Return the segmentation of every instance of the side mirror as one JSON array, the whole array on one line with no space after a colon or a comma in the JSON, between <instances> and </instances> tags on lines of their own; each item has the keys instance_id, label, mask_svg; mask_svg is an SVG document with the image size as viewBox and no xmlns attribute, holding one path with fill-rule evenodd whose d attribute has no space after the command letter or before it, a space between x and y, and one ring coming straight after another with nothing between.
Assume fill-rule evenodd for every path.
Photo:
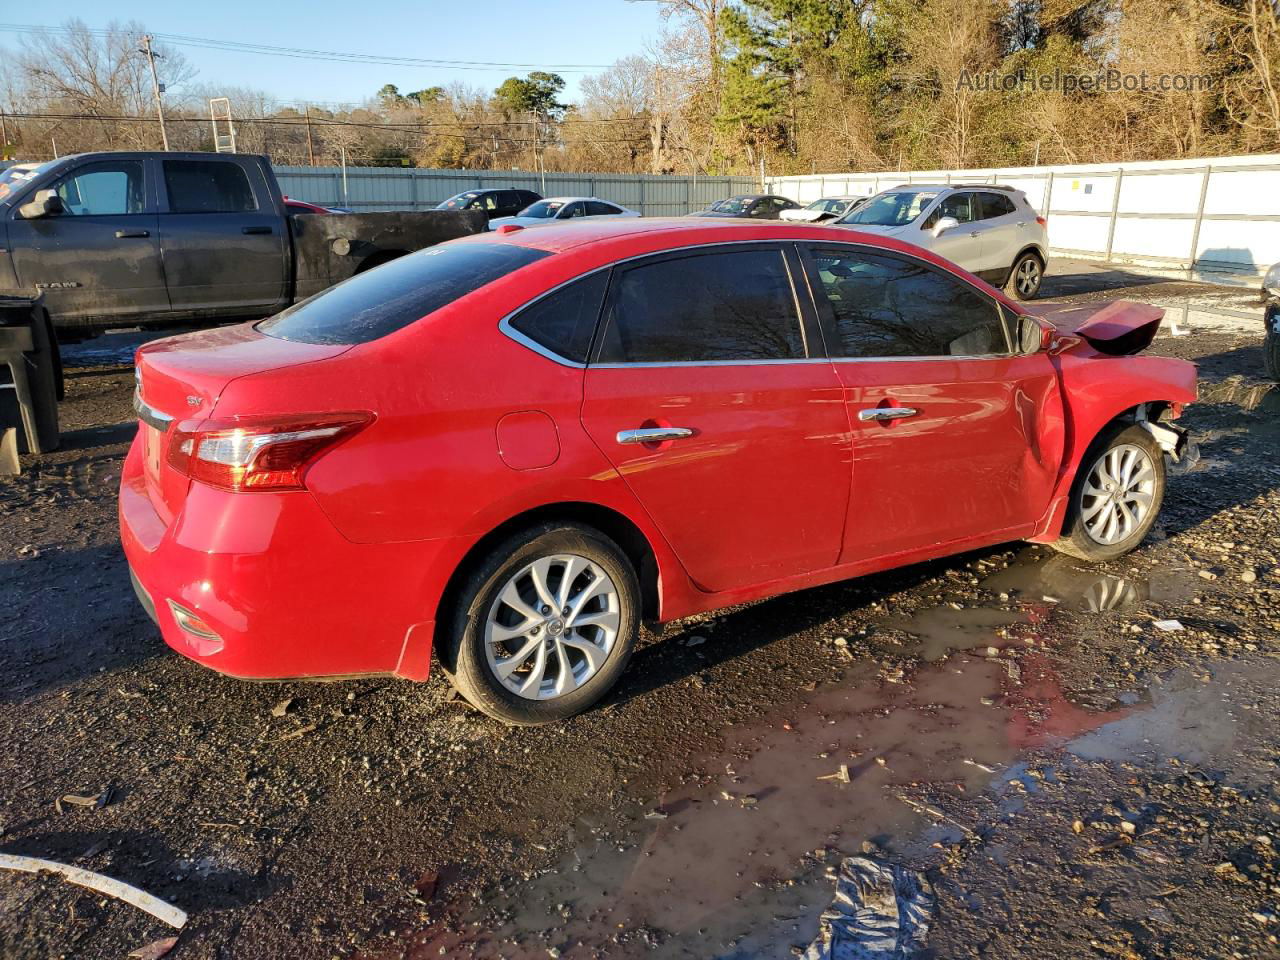
<instances>
[{"instance_id":1,"label":"side mirror","mask_svg":"<svg viewBox=\"0 0 1280 960\"><path fill-rule=\"evenodd\" d=\"M23 219L37 219L48 216L62 214L65 209L61 198L54 189L43 189L36 192L33 199L19 207L18 211Z\"/></svg>"},{"instance_id":2,"label":"side mirror","mask_svg":"<svg viewBox=\"0 0 1280 960\"><path fill-rule=\"evenodd\" d=\"M959 222L955 217L945 216L938 220L933 229L933 235L935 238L940 236L947 231L951 230L959 226Z\"/></svg>"},{"instance_id":3,"label":"side mirror","mask_svg":"<svg viewBox=\"0 0 1280 960\"><path fill-rule=\"evenodd\" d=\"M1051 329L1033 317L1026 315L1018 316L1018 349L1021 354L1028 355L1047 350L1053 345L1053 338Z\"/></svg>"}]
</instances>

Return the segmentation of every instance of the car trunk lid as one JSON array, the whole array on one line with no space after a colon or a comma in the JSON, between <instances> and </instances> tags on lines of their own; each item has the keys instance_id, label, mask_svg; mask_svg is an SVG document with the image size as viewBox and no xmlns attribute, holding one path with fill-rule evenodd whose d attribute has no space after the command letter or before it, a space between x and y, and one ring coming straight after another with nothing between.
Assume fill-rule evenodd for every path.
<instances>
[{"instance_id":1,"label":"car trunk lid","mask_svg":"<svg viewBox=\"0 0 1280 960\"><path fill-rule=\"evenodd\" d=\"M1155 336L1165 312L1163 308L1147 304L1124 300L1079 304L1043 303L1025 306L1029 312L1051 323L1061 335L1080 337L1101 353L1118 356L1137 354L1149 347Z\"/></svg>"},{"instance_id":2,"label":"car trunk lid","mask_svg":"<svg viewBox=\"0 0 1280 960\"><path fill-rule=\"evenodd\" d=\"M201 421L213 416L218 399L227 385L240 377L338 356L351 348L346 345L317 345L277 339L259 333L247 324L162 339L143 346L137 353L135 408L139 415L147 493L164 524L169 524L185 500L191 480L167 463L167 445L175 426L185 421Z\"/></svg>"}]
</instances>

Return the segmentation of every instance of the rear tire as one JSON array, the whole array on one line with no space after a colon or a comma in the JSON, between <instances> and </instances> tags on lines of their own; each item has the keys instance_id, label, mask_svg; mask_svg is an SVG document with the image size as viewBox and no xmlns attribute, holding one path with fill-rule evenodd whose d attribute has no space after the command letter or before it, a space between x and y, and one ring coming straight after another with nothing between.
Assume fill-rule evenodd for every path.
<instances>
[{"instance_id":1,"label":"rear tire","mask_svg":"<svg viewBox=\"0 0 1280 960\"><path fill-rule=\"evenodd\" d=\"M1166 479L1164 452L1145 428L1130 422L1119 422L1106 427L1095 440L1082 460L1071 490L1062 537L1051 545L1061 552L1090 561L1108 561L1124 555L1136 548L1148 534L1162 506Z\"/></svg>"},{"instance_id":2,"label":"rear tire","mask_svg":"<svg viewBox=\"0 0 1280 960\"><path fill-rule=\"evenodd\" d=\"M1044 263L1037 253L1027 251L1020 255L1014 262L1006 285L1009 292L1019 300L1025 301L1034 299L1038 295L1043 279Z\"/></svg>"},{"instance_id":3,"label":"rear tire","mask_svg":"<svg viewBox=\"0 0 1280 960\"><path fill-rule=\"evenodd\" d=\"M483 713L511 725L531 726L555 722L581 713L600 700L615 684L634 651L639 625L640 594L637 576L628 558L612 540L590 527L572 523L550 523L521 532L496 547L463 586L454 614L450 640L444 653L445 671L460 694Z\"/></svg>"}]
</instances>

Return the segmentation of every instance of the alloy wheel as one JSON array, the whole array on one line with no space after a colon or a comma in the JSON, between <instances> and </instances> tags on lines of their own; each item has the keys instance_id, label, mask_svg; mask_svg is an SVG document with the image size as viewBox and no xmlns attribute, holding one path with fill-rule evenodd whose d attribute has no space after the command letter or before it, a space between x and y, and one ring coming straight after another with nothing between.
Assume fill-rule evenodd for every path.
<instances>
[{"instance_id":1,"label":"alloy wheel","mask_svg":"<svg viewBox=\"0 0 1280 960\"><path fill-rule=\"evenodd\" d=\"M1028 256L1018 266L1016 281L1018 291L1025 296L1033 294L1039 288L1041 277L1041 269L1039 263L1034 257Z\"/></svg>"},{"instance_id":2,"label":"alloy wheel","mask_svg":"<svg viewBox=\"0 0 1280 960\"><path fill-rule=\"evenodd\" d=\"M1109 546L1127 540L1147 519L1154 501L1156 474L1154 465L1148 452L1135 444L1122 444L1109 448L1095 463L1088 476L1082 491L1081 516L1085 530L1096 543Z\"/></svg>"},{"instance_id":3,"label":"alloy wheel","mask_svg":"<svg viewBox=\"0 0 1280 960\"><path fill-rule=\"evenodd\" d=\"M494 677L509 691L529 700L552 700L573 691L592 679L607 661L617 639L622 620L618 587L600 565L576 554L558 554L537 559L520 569L502 585L489 609L484 627L486 659Z\"/></svg>"}]
</instances>

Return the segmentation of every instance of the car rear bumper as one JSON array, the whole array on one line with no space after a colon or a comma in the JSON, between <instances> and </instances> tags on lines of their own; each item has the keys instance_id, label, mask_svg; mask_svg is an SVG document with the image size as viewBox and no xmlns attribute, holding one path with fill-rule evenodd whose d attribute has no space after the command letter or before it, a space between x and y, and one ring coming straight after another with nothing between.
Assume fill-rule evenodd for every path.
<instances>
[{"instance_id":1,"label":"car rear bumper","mask_svg":"<svg viewBox=\"0 0 1280 960\"><path fill-rule=\"evenodd\" d=\"M138 598L172 649L220 673L251 679L324 678L370 674L393 674L424 680L429 668L435 603L444 585L431 582L432 571L444 569L458 543L442 540L384 544L357 544L343 538L308 492L231 494L194 483L182 510L165 526L147 494L139 444L135 442L126 459L119 496L120 536Z\"/></svg>"}]
</instances>

